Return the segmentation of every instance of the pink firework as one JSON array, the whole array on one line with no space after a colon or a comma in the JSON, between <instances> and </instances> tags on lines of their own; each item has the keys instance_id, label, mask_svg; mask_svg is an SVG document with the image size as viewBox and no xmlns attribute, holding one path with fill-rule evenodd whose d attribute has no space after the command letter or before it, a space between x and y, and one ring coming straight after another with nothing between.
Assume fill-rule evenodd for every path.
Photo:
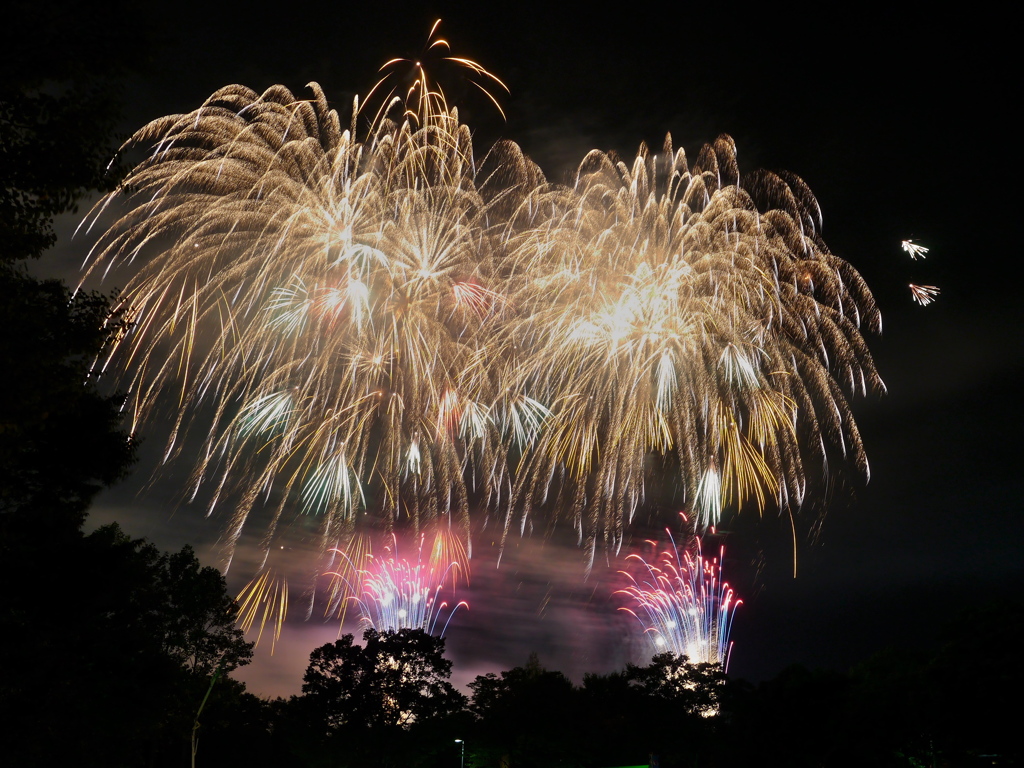
<instances>
[{"instance_id":1,"label":"pink firework","mask_svg":"<svg viewBox=\"0 0 1024 768\"><path fill-rule=\"evenodd\" d=\"M399 558L396 537L380 556L367 555L359 572L359 595L353 598L359 608L361 623L380 631L393 631L405 628L421 629L432 635L440 628L440 636L444 635L451 620L457 610L468 605L465 601L456 602L443 599L442 594L449 589L453 592L463 568L457 560L444 559L444 554L449 554L443 542L436 541L428 548L425 535L420 535L416 562Z\"/></svg>"},{"instance_id":2,"label":"pink firework","mask_svg":"<svg viewBox=\"0 0 1024 768\"><path fill-rule=\"evenodd\" d=\"M632 605L620 608L639 620L656 653L669 652L687 656L692 663L719 663L727 670L732 647L729 637L736 608L742 603L722 576L724 546L720 548L718 557L708 558L703 557L700 537L694 537L692 546L680 551L669 533L670 547L662 550L651 562L636 554L627 557L628 569L621 572L630 580L630 585L616 593L627 597Z\"/></svg>"}]
</instances>

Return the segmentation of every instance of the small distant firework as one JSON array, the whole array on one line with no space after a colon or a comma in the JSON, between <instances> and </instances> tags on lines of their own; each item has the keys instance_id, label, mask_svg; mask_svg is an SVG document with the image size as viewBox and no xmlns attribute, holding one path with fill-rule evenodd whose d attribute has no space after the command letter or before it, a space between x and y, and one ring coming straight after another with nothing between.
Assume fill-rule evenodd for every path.
<instances>
[{"instance_id":1,"label":"small distant firework","mask_svg":"<svg viewBox=\"0 0 1024 768\"><path fill-rule=\"evenodd\" d=\"M924 259L930 248L914 243L913 241L908 239L909 240L903 240L901 244L904 251L906 251L915 261L919 258Z\"/></svg>"},{"instance_id":2,"label":"small distant firework","mask_svg":"<svg viewBox=\"0 0 1024 768\"><path fill-rule=\"evenodd\" d=\"M359 570L360 595L354 599L359 608L361 624L379 631L395 631L406 628L421 629L433 635L441 621L440 636L444 636L451 618L460 607L469 608L465 600L452 605L440 598L446 587L453 590L463 566L457 561L443 562L429 555L439 552L436 542L432 552L425 553L424 539L421 535L416 563L398 557L396 540L392 539L392 544L382 556L369 556L365 567Z\"/></svg>"},{"instance_id":3,"label":"small distant firework","mask_svg":"<svg viewBox=\"0 0 1024 768\"><path fill-rule=\"evenodd\" d=\"M923 306L926 306L934 301L936 296L940 293L939 287L928 285L919 285L911 283L909 285L913 300ZM902 247L915 261L919 258L923 259L930 249L914 242L908 239L901 242Z\"/></svg>"},{"instance_id":4,"label":"small distant firework","mask_svg":"<svg viewBox=\"0 0 1024 768\"><path fill-rule=\"evenodd\" d=\"M651 562L636 554L627 557L633 567L623 573L632 584L616 593L628 596L633 606L620 608L637 618L656 653L671 652L677 655L686 655L691 663L719 663L727 671L732 645L729 638L735 610L742 603L722 577L723 545L718 557L707 559L702 554L700 537L694 537L692 551L680 551L674 541Z\"/></svg>"},{"instance_id":5,"label":"small distant firework","mask_svg":"<svg viewBox=\"0 0 1024 768\"><path fill-rule=\"evenodd\" d=\"M918 285L911 283L909 286L914 300L922 306L926 306L934 301L936 296L940 293L940 289L936 286L924 285Z\"/></svg>"}]
</instances>

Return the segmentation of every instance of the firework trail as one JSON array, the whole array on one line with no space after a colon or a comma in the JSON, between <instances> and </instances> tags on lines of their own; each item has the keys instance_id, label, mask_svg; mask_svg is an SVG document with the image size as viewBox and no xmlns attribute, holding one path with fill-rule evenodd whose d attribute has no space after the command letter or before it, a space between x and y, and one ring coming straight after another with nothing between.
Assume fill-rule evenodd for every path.
<instances>
[{"instance_id":1,"label":"firework trail","mask_svg":"<svg viewBox=\"0 0 1024 768\"><path fill-rule=\"evenodd\" d=\"M288 610L288 584L285 576L270 569L261 569L236 597L239 608L238 625L247 634L258 621L258 630L255 642L258 645L268 624L271 624L271 652L273 656Z\"/></svg>"},{"instance_id":2,"label":"firework trail","mask_svg":"<svg viewBox=\"0 0 1024 768\"><path fill-rule=\"evenodd\" d=\"M375 93L388 91L380 104L384 108L398 98L406 107L404 117L418 125L430 124L437 115L448 113L451 109L443 89L434 82L432 71L445 65L454 66L462 77L477 88L497 110L504 120L506 116L499 102L489 88L496 85L507 93L509 89L499 78L471 59L446 55L452 50L447 40L436 36L441 22L439 18L432 26L423 49L417 58L394 58L383 64L379 71L385 73L369 92L367 102L371 101ZM377 121L382 116L378 110Z\"/></svg>"},{"instance_id":3,"label":"firework trail","mask_svg":"<svg viewBox=\"0 0 1024 768\"><path fill-rule=\"evenodd\" d=\"M164 459L194 450L185 437L199 435L191 494L207 487L209 511L229 506L228 555L256 507L270 510L262 547L267 551L287 509L317 518L322 574L367 525L448 525L468 543L471 507L499 514L505 532L526 530L537 515L570 519L592 557L599 541L615 548L653 478L668 477L705 526L716 524L726 507L800 506L808 472L840 454L867 474L867 461L845 393L882 387L860 328L880 329L878 310L860 274L824 246L818 204L800 178L760 173L741 179L731 138L703 147L692 166L668 138L660 155L642 148L631 166L601 151L588 154L571 186L552 185L514 143L502 141L478 162L468 130L417 61L392 61L417 67L416 86L384 103L366 128L358 100L346 124L314 83L306 100L277 85L260 94L238 85L220 89L194 112L158 119L139 131L127 144L148 152L119 190L100 203L88 226L116 217L91 250L90 270L131 272L123 297L135 323L111 354L127 370L134 429L163 405L176 414ZM445 56L488 84L501 82L473 62ZM392 83L387 73L375 89L383 95Z\"/></svg>"},{"instance_id":4,"label":"firework trail","mask_svg":"<svg viewBox=\"0 0 1024 768\"><path fill-rule=\"evenodd\" d=\"M727 671L732 645L729 638L735 611L742 603L722 577L723 545L717 558L706 559L702 553L700 537L694 537L692 547L681 552L672 539L670 548L661 551L651 563L634 554L627 557L631 570L621 572L631 581L630 586L616 592L627 597L633 606L619 608L638 619L655 653L668 652L687 656L691 663L719 663Z\"/></svg>"}]
</instances>

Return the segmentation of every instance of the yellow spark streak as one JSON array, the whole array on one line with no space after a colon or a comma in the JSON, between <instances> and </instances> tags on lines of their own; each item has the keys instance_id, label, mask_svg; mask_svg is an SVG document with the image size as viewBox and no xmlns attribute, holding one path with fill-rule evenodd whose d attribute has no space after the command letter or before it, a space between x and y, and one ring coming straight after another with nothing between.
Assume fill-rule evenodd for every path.
<instances>
[{"instance_id":1,"label":"yellow spark streak","mask_svg":"<svg viewBox=\"0 0 1024 768\"><path fill-rule=\"evenodd\" d=\"M288 608L288 585L285 577L276 575L270 570L263 570L246 585L236 598L239 608L238 625L247 634L258 619L259 629L256 640L258 646L268 622L272 620L272 641L271 652L272 656L281 633Z\"/></svg>"}]
</instances>

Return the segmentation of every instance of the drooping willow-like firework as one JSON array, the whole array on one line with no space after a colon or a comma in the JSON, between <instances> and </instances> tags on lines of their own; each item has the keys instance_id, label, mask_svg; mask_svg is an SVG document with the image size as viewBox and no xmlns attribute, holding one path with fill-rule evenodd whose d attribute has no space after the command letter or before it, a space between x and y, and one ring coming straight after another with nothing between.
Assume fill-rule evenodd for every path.
<instances>
[{"instance_id":1,"label":"drooping willow-like firework","mask_svg":"<svg viewBox=\"0 0 1024 768\"><path fill-rule=\"evenodd\" d=\"M644 496L652 465L678 478L702 525L716 524L725 505L754 499L760 509L771 499L784 506L804 499L806 459L824 460L828 445L836 445L866 472L867 464L857 429L837 379L858 391L881 384L859 328L863 320L876 329L880 321L869 290L851 266L828 251L818 234L817 204L802 180L763 174L751 178L752 192L740 185L734 142L724 136L702 151L692 169L667 138L660 156L642 148L632 166L595 151L583 162L572 189L538 189L522 204L510 238L509 292L519 314L504 326L516 368L506 376L513 392L544 404L544 426L516 481L516 499L508 514L526 516L556 490L558 507L569 511L582 536L602 533L614 543Z\"/></svg>"},{"instance_id":2,"label":"drooping willow-like firework","mask_svg":"<svg viewBox=\"0 0 1024 768\"><path fill-rule=\"evenodd\" d=\"M174 387L180 405L167 456L180 448L180 433L198 403L209 402L214 410L194 476L195 484L214 478L213 508L229 488L238 490L229 539L234 541L257 501L278 491L272 530L288 503L324 516L324 546L365 507L389 518L407 514L415 521L450 515L466 527L469 504L464 470L472 452L492 483L503 473L502 447L490 412L500 390L489 328L503 304L494 284L491 235L484 219L489 208L475 184L469 129L452 113L432 113L424 126L382 120L361 143L352 127L345 131L315 84L313 100L299 101L281 86L260 95L238 85L220 90L194 113L155 121L134 136L133 143L154 146L121 190L132 207L95 246L96 261L142 262L125 295L137 325L120 346L131 367L136 419L143 419Z\"/></svg>"},{"instance_id":3,"label":"drooping willow-like firework","mask_svg":"<svg viewBox=\"0 0 1024 768\"><path fill-rule=\"evenodd\" d=\"M202 443L192 485L211 484L210 509L231 497L230 545L258 503L273 509L265 546L287 508L320 515L323 554L368 515L391 521L449 519L468 534L471 506L499 510L506 534L542 511L571 518L592 554L600 537L615 547L654 474L670 474L705 524L715 523L728 504L798 504L804 496L806 467L837 447L866 471L866 458L841 384L855 391L881 385L859 327L880 324L872 297L855 269L824 247L816 202L802 180L762 174L741 183L733 143L725 136L702 151L691 168L669 140L657 156L643 148L631 167L599 151L587 156L573 186L552 186L512 142L500 142L479 165L457 110L427 106L393 119L379 118L361 136L355 107L347 129L315 83L311 100L298 100L280 85L260 94L240 86L224 87L193 113L154 120L130 142L151 152L99 211L127 209L96 243L92 267L139 264L123 296L136 324L114 351L128 366L137 421L177 391L177 413L166 456L181 452L188 426L198 427Z\"/></svg>"}]
</instances>

